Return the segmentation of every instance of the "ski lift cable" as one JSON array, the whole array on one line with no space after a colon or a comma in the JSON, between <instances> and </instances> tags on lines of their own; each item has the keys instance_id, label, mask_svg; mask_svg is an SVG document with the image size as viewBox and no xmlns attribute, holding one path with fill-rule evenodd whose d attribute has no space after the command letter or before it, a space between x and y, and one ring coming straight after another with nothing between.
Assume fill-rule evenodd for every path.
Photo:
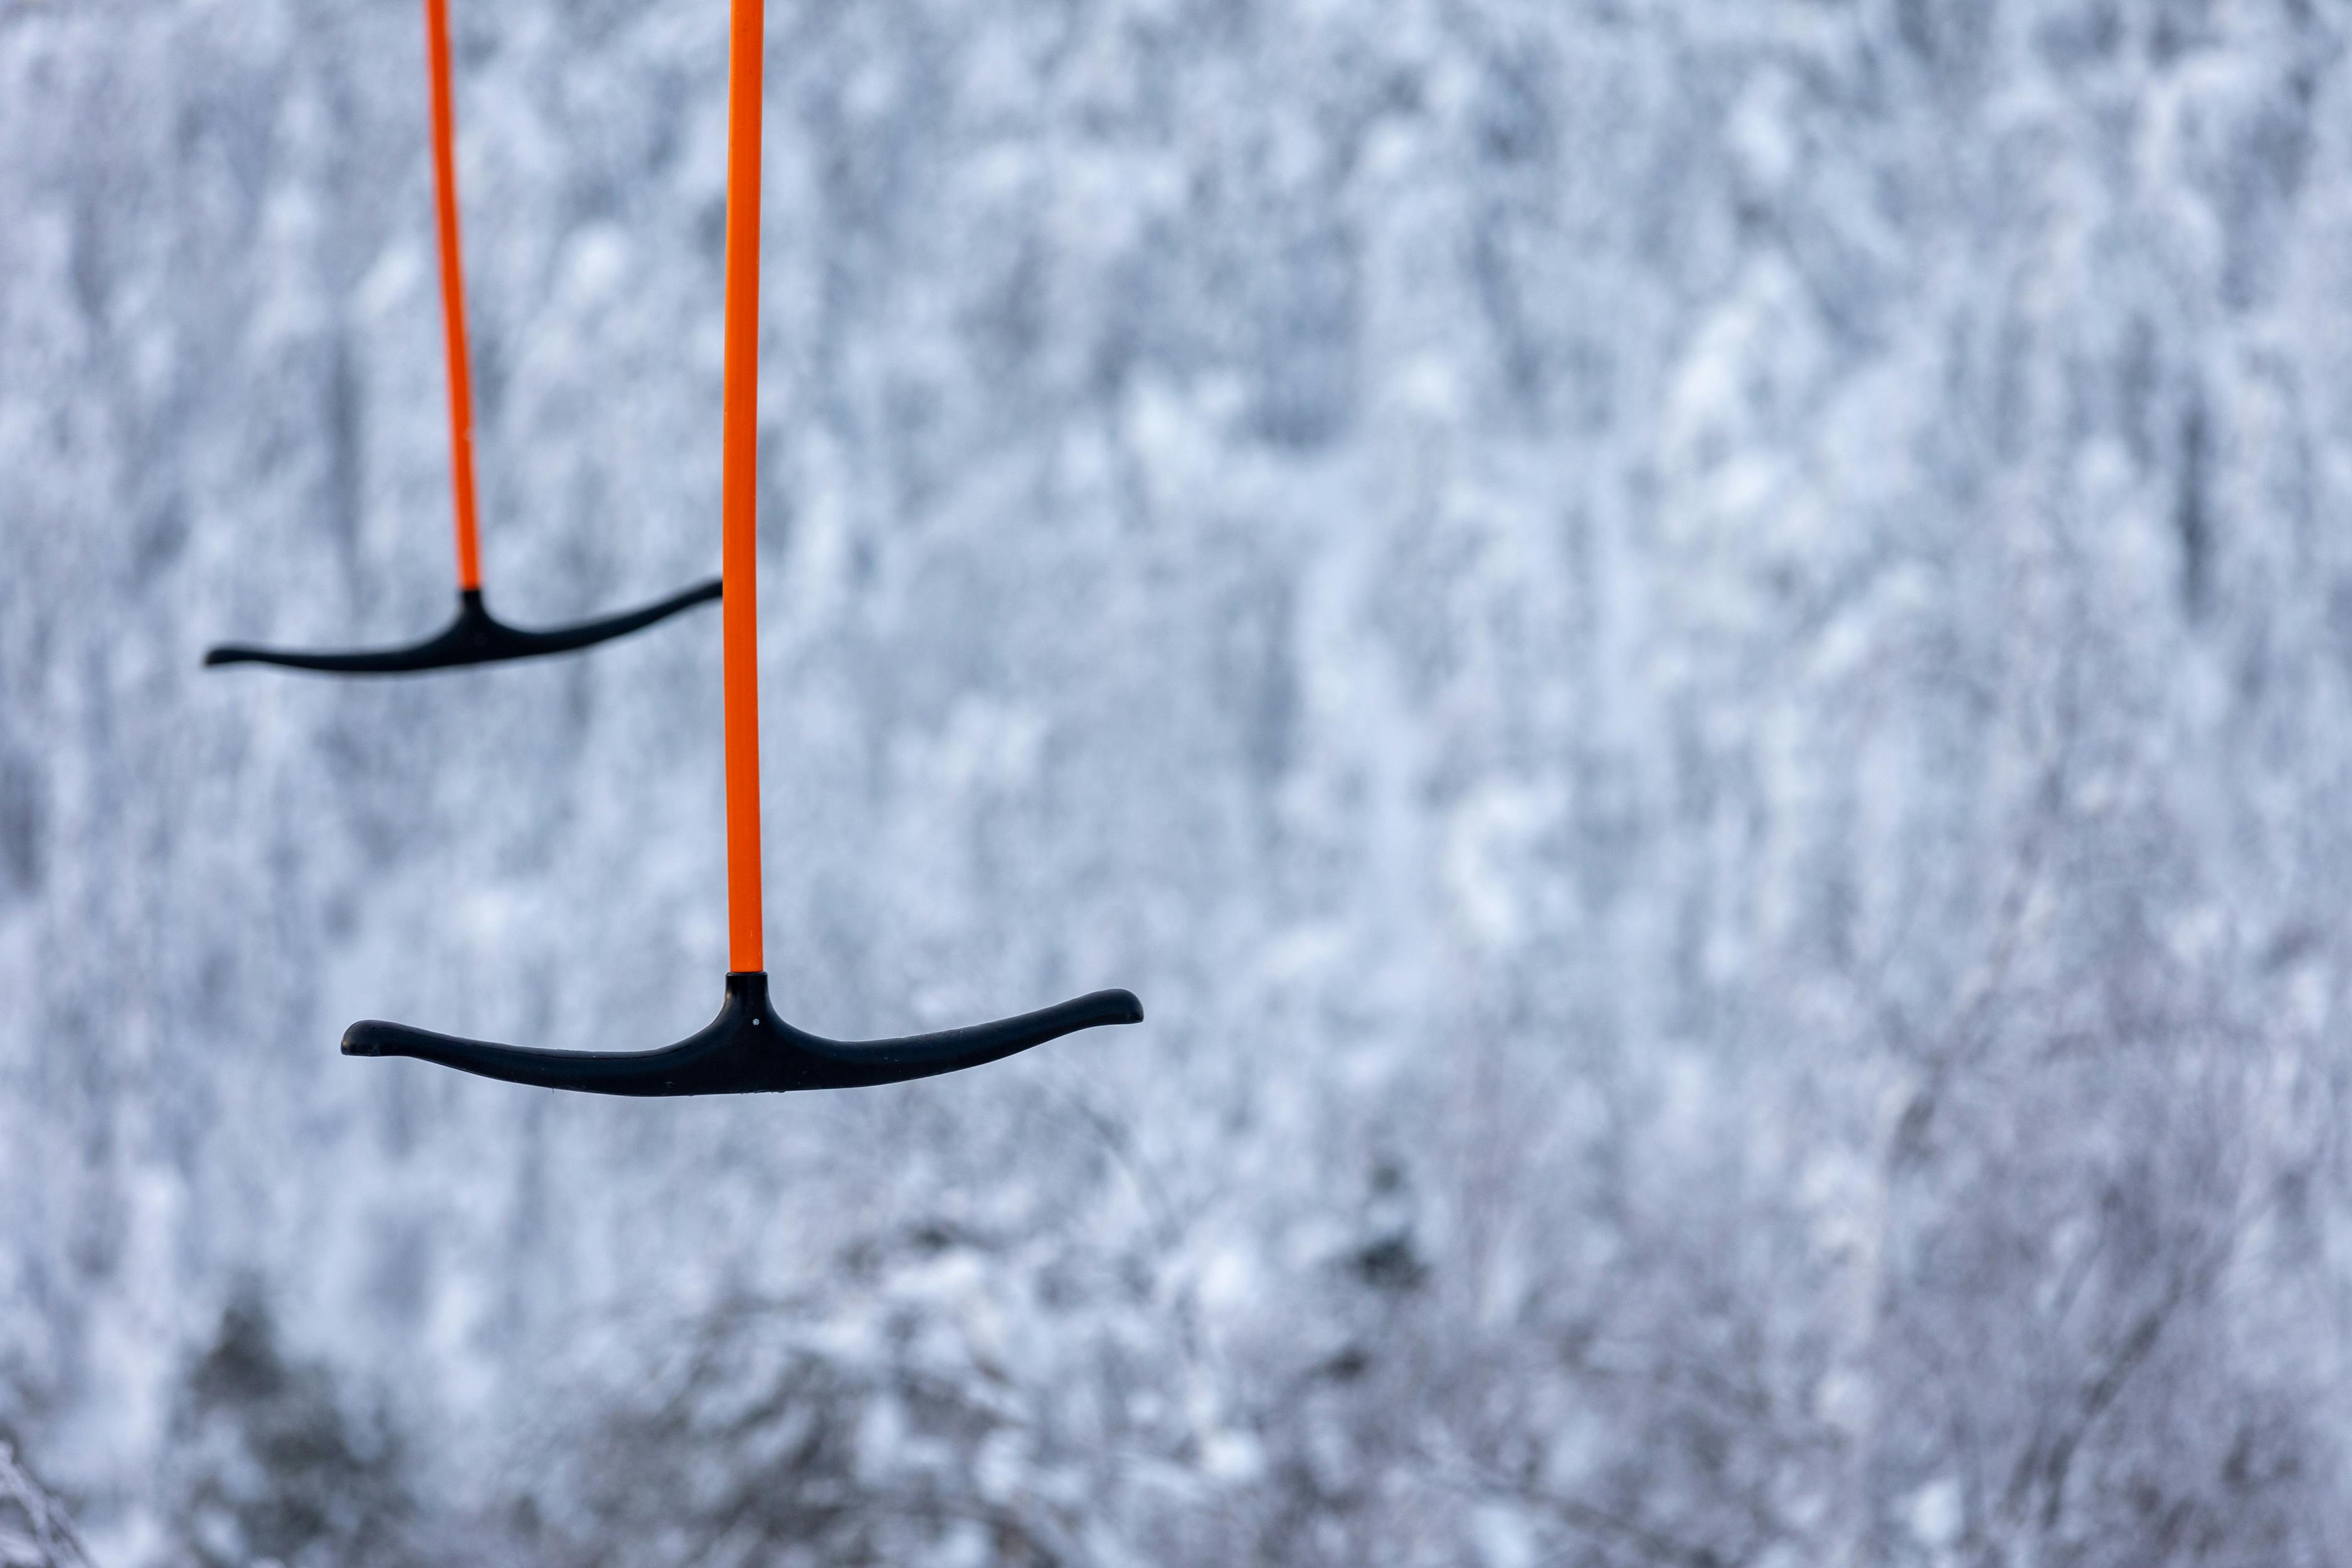
<instances>
[{"instance_id":1,"label":"ski lift cable","mask_svg":"<svg viewBox=\"0 0 2352 1568\"><path fill-rule=\"evenodd\" d=\"M324 673L357 676L409 673L570 652L625 636L721 595L721 581L709 581L631 612L540 631L509 626L491 616L483 600L478 537L469 355L466 324L455 148L455 121L446 0L425 0L437 247L444 318L458 606L456 617L444 630L423 641L389 649L328 652L275 649L238 644L216 646L205 655L205 666L259 663Z\"/></svg>"},{"instance_id":2,"label":"ski lift cable","mask_svg":"<svg viewBox=\"0 0 2352 1568\"><path fill-rule=\"evenodd\" d=\"M1142 1021L1141 1005L1129 991L1102 990L1042 1010L972 1026L890 1039L845 1043L809 1034L785 1022L772 1007L763 952L757 673L756 515L759 221L764 0L732 0L729 58L729 154L724 272L722 473L722 626L730 964L720 1012L707 1027L671 1046L645 1052L583 1052L520 1047L446 1036L373 1019L352 1025L341 1045L345 1056L412 1058L513 1083L619 1095L669 1096L865 1087L936 1075L991 1062L1083 1028Z\"/></svg>"}]
</instances>

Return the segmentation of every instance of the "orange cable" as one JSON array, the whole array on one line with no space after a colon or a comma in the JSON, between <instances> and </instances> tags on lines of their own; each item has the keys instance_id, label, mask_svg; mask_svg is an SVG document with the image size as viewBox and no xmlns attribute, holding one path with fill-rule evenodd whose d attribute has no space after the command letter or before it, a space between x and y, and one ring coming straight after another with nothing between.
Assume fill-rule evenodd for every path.
<instances>
[{"instance_id":1,"label":"orange cable","mask_svg":"<svg viewBox=\"0 0 2352 1568\"><path fill-rule=\"evenodd\" d=\"M764 970L760 803L756 581L758 303L764 0L732 0L729 85L729 152L725 238L722 491L722 618L730 970L740 973Z\"/></svg>"},{"instance_id":2,"label":"orange cable","mask_svg":"<svg viewBox=\"0 0 2352 1568\"><path fill-rule=\"evenodd\" d=\"M454 143L454 113L446 0L425 0L439 257L447 362L457 577L461 591L478 590L480 583L471 438L473 423L464 302Z\"/></svg>"}]
</instances>

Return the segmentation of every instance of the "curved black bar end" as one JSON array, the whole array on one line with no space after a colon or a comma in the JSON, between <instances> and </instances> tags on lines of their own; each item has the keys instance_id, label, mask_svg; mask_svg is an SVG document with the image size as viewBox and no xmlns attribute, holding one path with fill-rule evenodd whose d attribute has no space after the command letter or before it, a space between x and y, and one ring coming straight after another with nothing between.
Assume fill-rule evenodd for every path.
<instances>
[{"instance_id":1,"label":"curved black bar end","mask_svg":"<svg viewBox=\"0 0 2352 1568\"><path fill-rule=\"evenodd\" d=\"M353 1024L342 1037L341 1054L362 1057L406 1056L482 1076L531 1086L631 1096L680 1096L870 1087L952 1072L994 1061L1080 1029L1142 1021L1140 1002L1128 990L1102 990L1042 1010L978 1026L891 1039L857 1042L835 1041L797 1029L773 1013L765 972L730 972L719 1015L701 1031L661 1050L629 1053L550 1051L469 1040L372 1019Z\"/></svg>"}]
</instances>

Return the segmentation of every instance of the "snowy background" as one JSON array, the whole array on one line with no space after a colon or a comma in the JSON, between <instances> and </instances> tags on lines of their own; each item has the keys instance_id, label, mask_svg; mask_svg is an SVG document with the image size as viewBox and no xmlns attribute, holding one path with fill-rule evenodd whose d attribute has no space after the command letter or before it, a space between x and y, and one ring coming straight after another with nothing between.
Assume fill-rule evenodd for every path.
<instances>
[{"instance_id":1,"label":"snowy background","mask_svg":"<svg viewBox=\"0 0 2352 1568\"><path fill-rule=\"evenodd\" d=\"M445 435L419 14L411 0L0 0L0 1555L139 1568L824 1564L2276 1564L2339 1562L2352 1518L2352 11L2332 0L772 0L767 68L761 593L770 963L788 1016L836 1035L956 1024L1123 984L1150 1017L947 1080L830 1096L658 1103L561 1097L334 1051L361 1016L524 1043L637 1049L704 1023L725 969L717 616L708 609L583 658L377 685L198 667L212 641L386 642L425 634L450 609ZM488 586L501 612L540 624L664 595L717 568L725 6L718 0L455 0Z\"/></svg>"}]
</instances>

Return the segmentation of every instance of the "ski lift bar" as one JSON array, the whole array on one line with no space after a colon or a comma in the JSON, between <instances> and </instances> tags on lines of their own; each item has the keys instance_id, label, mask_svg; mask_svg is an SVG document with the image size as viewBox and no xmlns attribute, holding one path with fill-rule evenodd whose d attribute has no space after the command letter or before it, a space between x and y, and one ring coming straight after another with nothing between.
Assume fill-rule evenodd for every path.
<instances>
[{"instance_id":1,"label":"ski lift bar","mask_svg":"<svg viewBox=\"0 0 2352 1568\"><path fill-rule=\"evenodd\" d=\"M478 537L469 358L466 324L455 152L454 107L446 0L425 0L436 226L446 357L458 609L455 620L442 631L420 642L382 650L321 651L276 649L233 644L212 647L204 661L206 668L248 662L346 676L403 674L553 655L582 649L645 628L688 608L720 597L720 583L714 579L636 610L540 631L511 626L493 617L483 603Z\"/></svg>"}]
</instances>

